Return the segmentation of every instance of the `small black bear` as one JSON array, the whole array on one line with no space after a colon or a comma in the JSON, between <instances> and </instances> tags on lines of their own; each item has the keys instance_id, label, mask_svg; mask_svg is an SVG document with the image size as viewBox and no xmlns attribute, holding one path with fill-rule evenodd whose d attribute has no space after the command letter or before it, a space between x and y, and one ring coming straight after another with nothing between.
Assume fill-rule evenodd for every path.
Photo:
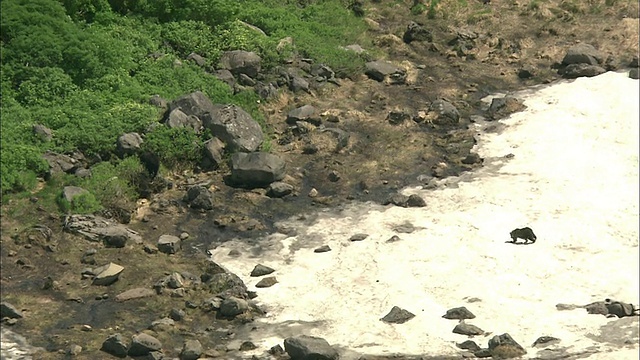
<instances>
[{"instance_id":1,"label":"small black bear","mask_svg":"<svg viewBox=\"0 0 640 360\"><path fill-rule=\"evenodd\" d=\"M536 235L534 233L531 228L527 227L523 227L525 228L519 228L512 231L510 233L511 238L513 243L516 243L518 238L525 240L525 244L529 242L535 243L537 239Z\"/></svg>"}]
</instances>

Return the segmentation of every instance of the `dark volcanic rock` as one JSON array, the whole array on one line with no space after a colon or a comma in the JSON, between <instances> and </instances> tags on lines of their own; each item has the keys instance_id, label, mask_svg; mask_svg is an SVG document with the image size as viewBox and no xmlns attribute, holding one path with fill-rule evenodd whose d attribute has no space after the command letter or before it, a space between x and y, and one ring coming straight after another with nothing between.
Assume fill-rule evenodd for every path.
<instances>
[{"instance_id":1,"label":"dark volcanic rock","mask_svg":"<svg viewBox=\"0 0 640 360\"><path fill-rule=\"evenodd\" d=\"M487 112L487 119L496 120L506 117L516 112L522 111L527 108L522 101L514 97L510 96L506 96L499 98L493 98L490 106Z\"/></svg>"},{"instance_id":2,"label":"dark volcanic rock","mask_svg":"<svg viewBox=\"0 0 640 360\"><path fill-rule=\"evenodd\" d=\"M535 341L532 345L532 347L536 347L536 346L554 343L556 343L560 341L560 339L554 337L548 336L542 336L535 340Z\"/></svg>"},{"instance_id":3,"label":"dark volcanic rock","mask_svg":"<svg viewBox=\"0 0 640 360\"><path fill-rule=\"evenodd\" d=\"M212 210L214 206L214 201L213 194L210 190L203 186L193 186L188 189L183 201L187 202L192 209Z\"/></svg>"},{"instance_id":4,"label":"dark volcanic rock","mask_svg":"<svg viewBox=\"0 0 640 360\"><path fill-rule=\"evenodd\" d=\"M267 266L261 264L257 264L254 268L251 273L250 276L254 277L258 277L270 274L274 272L275 270Z\"/></svg>"},{"instance_id":5,"label":"dark volcanic rock","mask_svg":"<svg viewBox=\"0 0 640 360\"><path fill-rule=\"evenodd\" d=\"M602 64L605 58L603 54L590 44L580 43L569 48L565 56L562 61L562 64L566 65L575 64L582 64L595 65Z\"/></svg>"},{"instance_id":6,"label":"dark volcanic rock","mask_svg":"<svg viewBox=\"0 0 640 360\"><path fill-rule=\"evenodd\" d=\"M478 327L474 325L461 322L457 325L456 325L452 332L458 334L471 336L474 335L480 335L484 334L484 331Z\"/></svg>"},{"instance_id":7,"label":"dark volcanic rock","mask_svg":"<svg viewBox=\"0 0 640 360\"><path fill-rule=\"evenodd\" d=\"M118 357L123 358L127 356L128 348L123 339L122 334L113 334L106 339L101 346L101 350L114 356Z\"/></svg>"},{"instance_id":8,"label":"dark volcanic rock","mask_svg":"<svg viewBox=\"0 0 640 360\"><path fill-rule=\"evenodd\" d=\"M429 108L429 112L435 112L437 115L433 122L436 125L454 125L458 124L460 117L459 112L455 106L449 102L445 100L440 99L432 102Z\"/></svg>"},{"instance_id":9,"label":"dark volcanic rock","mask_svg":"<svg viewBox=\"0 0 640 360\"><path fill-rule=\"evenodd\" d=\"M475 342L471 340L467 340L463 342L455 345L457 346L457 347L462 349L469 350L473 352L475 352L481 350L480 346L475 343Z\"/></svg>"},{"instance_id":10,"label":"dark volcanic rock","mask_svg":"<svg viewBox=\"0 0 640 360\"><path fill-rule=\"evenodd\" d=\"M501 335L497 335L490 339L488 343L488 347L491 353L493 358L513 358L525 355L527 353L525 349L520 345L507 333Z\"/></svg>"},{"instance_id":11,"label":"dark volcanic rock","mask_svg":"<svg viewBox=\"0 0 640 360\"><path fill-rule=\"evenodd\" d=\"M580 77L593 77L605 73L606 71L605 69L599 66L595 65L584 64L573 64L569 65L560 72L564 78L570 79L574 79Z\"/></svg>"},{"instance_id":12,"label":"dark volcanic rock","mask_svg":"<svg viewBox=\"0 0 640 360\"><path fill-rule=\"evenodd\" d=\"M201 342L196 339L192 339L185 341L179 357L182 360L194 360L198 359L203 352L203 348Z\"/></svg>"},{"instance_id":13,"label":"dark volcanic rock","mask_svg":"<svg viewBox=\"0 0 640 360\"><path fill-rule=\"evenodd\" d=\"M231 159L231 179L234 184L250 187L262 187L283 179L285 174L285 162L279 157L275 155L263 152L249 153L238 152L233 155Z\"/></svg>"},{"instance_id":14,"label":"dark volcanic rock","mask_svg":"<svg viewBox=\"0 0 640 360\"><path fill-rule=\"evenodd\" d=\"M220 309L220 315L224 317L232 318L243 313L249 309L249 306L246 300L234 297L228 297L221 302Z\"/></svg>"},{"instance_id":15,"label":"dark volcanic rock","mask_svg":"<svg viewBox=\"0 0 640 360\"><path fill-rule=\"evenodd\" d=\"M156 338L152 336L145 333L140 333L133 336L131 344L129 348L128 355L131 356L143 356L148 354L153 351L160 351L162 347L161 342Z\"/></svg>"},{"instance_id":16,"label":"dark volcanic rock","mask_svg":"<svg viewBox=\"0 0 640 360\"><path fill-rule=\"evenodd\" d=\"M397 306L394 306L387 315L386 315L380 320L388 323L401 324L406 322L416 316L408 311Z\"/></svg>"},{"instance_id":17,"label":"dark volcanic rock","mask_svg":"<svg viewBox=\"0 0 640 360\"><path fill-rule=\"evenodd\" d=\"M469 311L466 307L462 306L464 307L458 307L447 310L446 314L442 316L443 318L448 319L458 319L456 320L475 319L475 315Z\"/></svg>"},{"instance_id":18,"label":"dark volcanic rock","mask_svg":"<svg viewBox=\"0 0 640 360\"><path fill-rule=\"evenodd\" d=\"M255 285L258 288L263 288L270 287L278 283L276 277L266 277L262 279Z\"/></svg>"},{"instance_id":19,"label":"dark volcanic rock","mask_svg":"<svg viewBox=\"0 0 640 360\"><path fill-rule=\"evenodd\" d=\"M429 42L433 41L433 36L431 31L418 24L412 21L408 26L403 36L403 41L408 44L414 41L425 41Z\"/></svg>"},{"instance_id":20,"label":"dark volcanic rock","mask_svg":"<svg viewBox=\"0 0 640 360\"><path fill-rule=\"evenodd\" d=\"M219 63L220 68L228 70L235 75L244 74L252 78L256 77L260 71L261 67L261 58L256 53L239 50L225 51L220 58Z\"/></svg>"},{"instance_id":21,"label":"dark volcanic rock","mask_svg":"<svg viewBox=\"0 0 640 360\"><path fill-rule=\"evenodd\" d=\"M364 73L372 79L380 82L385 81L391 81L394 83L404 83L407 75L405 70L390 63L382 60L365 63L366 69Z\"/></svg>"},{"instance_id":22,"label":"dark volcanic rock","mask_svg":"<svg viewBox=\"0 0 640 360\"><path fill-rule=\"evenodd\" d=\"M168 254L174 254L178 252L181 248L181 241L179 237L171 235L165 235L160 236L157 243L157 247L159 251Z\"/></svg>"},{"instance_id":23,"label":"dark volcanic rock","mask_svg":"<svg viewBox=\"0 0 640 360\"><path fill-rule=\"evenodd\" d=\"M328 245L324 245L319 247L314 250L315 253L320 253L327 252L331 251L331 249Z\"/></svg>"},{"instance_id":24,"label":"dark volcanic rock","mask_svg":"<svg viewBox=\"0 0 640 360\"><path fill-rule=\"evenodd\" d=\"M284 340L284 344L285 350L292 360L335 360L339 358L338 352L324 339L317 337L302 335L299 336L291 337Z\"/></svg>"},{"instance_id":25,"label":"dark volcanic rock","mask_svg":"<svg viewBox=\"0 0 640 360\"><path fill-rule=\"evenodd\" d=\"M17 308L11 304L7 302L1 302L0 305L0 318L12 318L10 319L22 318L23 316L22 312Z\"/></svg>"}]
</instances>

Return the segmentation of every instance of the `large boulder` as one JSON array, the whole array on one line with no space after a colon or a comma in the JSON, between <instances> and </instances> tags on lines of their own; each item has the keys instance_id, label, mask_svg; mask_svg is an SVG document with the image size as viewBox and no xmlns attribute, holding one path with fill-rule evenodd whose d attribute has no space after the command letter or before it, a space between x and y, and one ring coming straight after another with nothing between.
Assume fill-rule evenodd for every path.
<instances>
[{"instance_id":1,"label":"large boulder","mask_svg":"<svg viewBox=\"0 0 640 360\"><path fill-rule=\"evenodd\" d=\"M213 135L224 142L230 152L238 151L245 152L252 152L258 150L262 144L264 135L260 126L251 116L251 115L236 105L216 105L211 110L200 117L205 128L210 130Z\"/></svg>"},{"instance_id":2,"label":"large boulder","mask_svg":"<svg viewBox=\"0 0 640 360\"><path fill-rule=\"evenodd\" d=\"M214 105L211 101L205 94L200 91L195 91L195 92L187 94L171 102L169 109L170 113L176 109L180 109L186 116L192 115L201 118L203 114L212 111Z\"/></svg>"},{"instance_id":3,"label":"large boulder","mask_svg":"<svg viewBox=\"0 0 640 360\"><path fill-rule=\"evenodd\" d=\"M488 348L493 358L504 359L519 357L523 356L527 353L525 349L519 344L507 333L501 335L497 335L490 339L488 343Z\"/></svg>"},{"instance_id":4,"label":"large boulder","mask_svg":"<svg viewBox=\"0 0 640 360\"><path fill-rule=\"evenodd\" d=\"M391 63L383 60L378 60L374 61L365 63L365 74L370 78L377 81L381 82L385 81L391 84L401 84L405 82L407 75L406 70Z\"/></svg>"},{"instance_id":5,"label":"large boulder","mask_svg":"<svg viewBox=\"0 0 640 360\"><path fill-rule=\"evenodd\" d=\"M429 42L433 41L433 36L431 31L418 24L414 22L410 22L403 36L403 41L408 44L414 41L425 41Z\"/></svg>"},{"instance_id":6,"label":"large boulder","mask_svg":"<svg viewBox=\"0 0 640 360\"><path fill-rule=\"evenodd\" d=\"M232 51L227 51L223 53L219 61L219 68L228 70L235 75L244 74L252 78L254 78L259 72L261 68L261 58L256 53L239 50L234 50Z\"/></svg>"},{"instance_id":7,"label":"large boulder","mask_svg":"<svg viewBox=\"0 0 640 360\"><path fill-rule=\"evenodd\" d=\"M156 338L152 336L145 333L140 333L133 336L131 344L129 348L128 355L133 357L136 356L143 356L148 354L154 351L159 351L162 349L162 345L160 341Z\"/></svg>"},{"instance_id":8,"label":"large boulder","mask_svg":"<svg viewBox=\"0 0 640 360\"><path fill-rule=\"evenodd\" d=\"M136 153L140 148L143 142L141 135L135 132L127 133L121 135L117 140L117 151L122 155L130 155Z\"/></svg>"},{"instance_id":9,"label":"large boulder","mask_svg":"<svg viewBox=\"0 0 640 360\"><path fill-rule=\"evenodd\" d=\"M334 360L339 358L339 354L326 340L322 338L303 335L291 337L284 340L284 344L285 350L292 360Z\"/></svg>"},{"instance_id":10,"label":"large boulder","mask_svg":"<svg viewBox=\"0 0 640 360\"><path fill-rule=\"evenodd\" d=\"M460 115L457 109L454 105L447 101L442 99L433 101L429 107L429 111L437 114L433 120L433 123L437 125L454 125L459 123Z\"/></svg>"},{"instance_id":11,"label":"large boulder","mask_svg":"<svg viewBox=\"0 0 640 360\"><path fill-rule=\"evenodd\" d=\"M67 155L47 151L42 156L49 166L48 176L58 173L72 173L76 171L79 167L79 162L75 159Z\"/></svg>"},{"instance_id":12,"label":"large boulder","mask_svg":"<svg viewBox=\"0 0 640 360\"><path fill-rule=\"evenodd\" d=\"M165 121L165 125L170 128L192 128L195 133L200 133L202 129L202 122L197 116L193 115L188 115L184 113L181 109L175 107L168 115Z\"/></svg>"},{"instance_id":13,"label":"large boulder","mask_svg":"<svg viewBox=\"0 0 640 360\"><path fill-rule=\"evenodd\" d=\"M263 152L247 153L238 152L231 157L231 180L235 185L250 187L263 187L267 186L273 182L278 181L283 179L285 174L285 162L279 157L275 155Z\"/></svg>"},{"instance_id":14,"label":"large boulder","mask_svg":"<svg viewBox=\"0 0 640 360\"><path fill-rule=\"evenodd\" d=\"M93 285L106 286L113 284L114 282L118 280L119 276L124 269L124 267L114 263L109 263L105 265L97 268L93 270L95 277L93 280Z\"/></svg>"},{"instance_id":15,"label":"large boulder","mask_svg":"<svg viewBox=\"0 0 640 360\"><path fill-rule=\"evenodd\" d=\"M593 46L589 44L584 43L580 43L569 48L562 61L562 65L579 64L598 65L603 63L605 56Z\"/></svg>"},{"instance_id":16,"label":"large boulder","mask_svg":"<svg viewBox=\"0 0 640 360\"><path fill-rule=\"evenodd\" d=\"M97 242L102 241L106 244L117 247L122 247L113 244L123 244L128 241L132 241L136 243L142 243L142 238L138 233L121 224L116 223L103 217L91 215L70 215L65 218L64 229L66 231L84 236L88 240Z\"/></svg>"}]
</instances>

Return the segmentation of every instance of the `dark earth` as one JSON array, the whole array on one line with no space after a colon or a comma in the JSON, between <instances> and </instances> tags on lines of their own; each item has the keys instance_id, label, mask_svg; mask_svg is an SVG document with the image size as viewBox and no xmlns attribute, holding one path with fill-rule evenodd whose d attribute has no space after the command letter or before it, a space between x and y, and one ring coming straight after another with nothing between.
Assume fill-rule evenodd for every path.
<instances>
[{"instance_id":1,"label":"dark earth","mask_svg":"<svg viewBox=\"0 0 640 360\"><path fill-rule=\"evenodd\" d=\"M63 217L55 210L40 205L37 199L48 196L46 189L33 193L31 198L15 199L2 206L1 297L22 310L25 316L10 328L26 337L32 344L47 349L35 356L39 359L61 359L73 343L83 347L76 359L111 358L99 350L103 341L114 332L122 333L126 339L147 328L152 321L166 317L173 308L184 309L186 317L161 331L152 332L162 343L165 356L177 357L185 340L198 339L210 357L244 358L241 351L226 348L227 341L242 339L258 312L228 320L189 306L212 296L208 292L193 290L183 297L160 295L117 303L115 296L130 288L149 287L172 272L204 273L207 262L206 250L236 236L252 242L273 231L277 219L305 214L319 208L337 206L346 202L382 201L404 186L424 184L427 178L452 176L482 166L481 161L467 161L475 142L473 132L467 128L476 115L486 116L481 98L495 92L507 92L559 80L558 65L569 47L581 42L590 44L608 56L608 70L626 69L638 52L638 2L627 1L581 1L484 1L444 2L435 19L410 14L413 1L399 1L366 1L362 9L370 28L362 45L376 59L384 59L407 69L407 83L396 85L375 81L364 75L338 79L339 85L329 83L306 94L283 93L262 108L270 128L271 152L286 160L287 181L295 186L295 193L279 200L265 196L265 189L237 189L224 184L229 168L197 173L191 170L158 175L174 183L174 188L152 195L148 201L141 201L129 226L142 236L143 244L129 244L123 248L108 248L63 231ZM298 139L283 141L287 134L286 114L293 108L309 104L324 114L321 121L331 121L350 134L349 145L339 151L330 151L331 143L312 154L303 153L304 143ZM96 249L95 264L114 262L126 268L117 282L109 286L94 286L80 275L83 269L91 266L80 261L87 250ZM460 123L448 127L413 121L436 99L446 99L460 111ZM189 209L182 200L188 186L203 183L215 193L215 209L204 212ZM185 231L189 235L176 255L146 252L164 233L178 236ZM432 41L403 42L403 35L412 20L423 25L432 31ZM35 224L47 225L53 232L48 239L32 229ZM391 111L408 114L407 120L392 123L387 119ZM418 359L400 355L393 357L365 356L361 359ZM318 134L311 134L321 146L325 140ZM307 196L315 188L318 196Z\"/></svg>"}]
</instances>

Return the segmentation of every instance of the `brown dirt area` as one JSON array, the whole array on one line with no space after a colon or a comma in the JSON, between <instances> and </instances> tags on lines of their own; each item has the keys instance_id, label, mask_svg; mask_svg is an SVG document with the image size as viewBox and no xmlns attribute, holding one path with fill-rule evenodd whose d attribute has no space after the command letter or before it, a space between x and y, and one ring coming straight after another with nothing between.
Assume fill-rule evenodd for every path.
<instances>
[{"instance_id":1,"label":"brown dirt area","mask_svg":"<svg viewBox=\"0 0 640 360\"><path fill-rule=\"evenodd\" d=\"M361 43L377 59L384 59L405 68L409 74L407 84L391 85L369 79L364 75L351 79L339 79L340 86L330 85L306 95L285 94L262 108L272 130L272 152L285 158L289 182L296 186L297 195L288 200L267 198L262 190L233 189L223 183L224 170L198 175L173 175L177 187L153 198L146 211L148 223L136 219L129 225L141 234L145 244L153 246L160 235L187 232L191 235L178 255L147 254L138 243L121 249L104 249L102 245L62 232L62 219L57 209L43 207L27 198L15 199L2 207L1 272L2 298L25 310L25 317L11 328L27 337L34 344L50 351L37 354L38 359L59 359L71 344L81 345L84 350L75 359L109 358L99 349L102 341L117 330L127 338L146 328L151 321L164 317L173 308L185 308L185 300L200 303L207 294L193 292L186 298L159 296L121 303L112 300L119 292L136 287L148 287L169 272L201 273L206 261L205 250L230 237L244 237L253 241L274 228L272 223L280 217L301 214L319 207L334 206L346 201L379 201L392 192L405 186L418 184L417 175L431 175L431 168L443 162L451 170L450 175L475 168L461 163L474 146L473 132L467 128L470 115L482 114L480 99L495 91L511 91L560 79L553 65L559 63L569 47L580 42L589 43L612 58L611 65L624 69L638 52L638 2L608 0L495 0L486 5L479 1L444 0L437 6L434 19L428 19L426 13L415 15L409 10L414 1L365 1L365 15L369 28ZM163 342L166 355L177 357L185 339L198 338L207 350L241 337L251 319L222 320L194 309L187 309L187 317L170 330L151 333ZM351 134L349 146L337 152L328 150L333 140L314 133L319 144L328 143L315 154L303 154L301 140L280 146L279 141L286 133L285 117L289 110L305 104L312 104L322 113L338 115L337 126ZM443 97L456 106L461 114L460 125L445 129L408 121L393 126L386 119L390 110L401 110L413 115L428 108L430 102ZM79 276L86 264L79 263L83 253L90 248L97 248L96 263L116 262L126 269L118 282L108 287L95 287ZM179 204L187 184L194 182L207 180L219 200L216 209L207 213L192 211ZM410 21L416 21L433 32L433 43L403 43L402 36ZM462 30L478 34L474 48L461 52L449 43ZM48 225L54 231L51 240L30 236L29 227L38 223ZM522 79L517 75L522 68L533 72L532 78ZM220 358L243 358L236 348ZM46 276L55 280L55 286L43 291ZM330 181L329 175L334 170L340 175L339 181ZM313 198L306 195L314 187L319 195ZM33 195L42 198L52 196L42 192ZM55 243L55 250L46 250L49 243ZM105 293L108 299L95 300ZM365 357L379 360L383 357Z\"/></svg>"}]
</instances>

